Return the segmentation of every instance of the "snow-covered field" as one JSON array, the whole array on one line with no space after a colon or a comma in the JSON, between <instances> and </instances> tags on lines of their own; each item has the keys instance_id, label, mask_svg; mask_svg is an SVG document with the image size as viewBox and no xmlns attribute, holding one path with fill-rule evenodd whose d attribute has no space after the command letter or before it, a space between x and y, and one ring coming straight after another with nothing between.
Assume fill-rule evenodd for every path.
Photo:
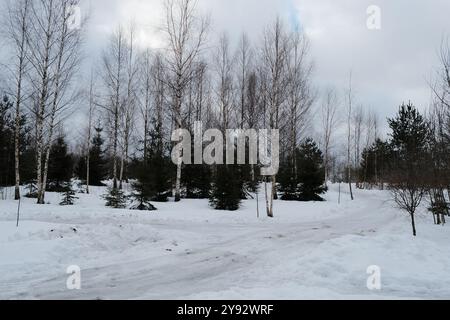
<instances>
[{"instance_id":1,"label":"snow-covered field","mask_svg":"<svg viewBox=\"0 0 450 320\"><path fill-rule=\"evenodd\" d=\"M0 299L343 299L450 298L450 231L448 227L433 226L431 217L422 210L418 219L418 238L412 238L408 216L393 207L386 192L376 191L357 191L354 203L344 192L341 204L337 203L337 186L333 186L324 203L275 202L275 219L256 218L256 201L246 201L240 211L232 213L210 210L207 201L185 200L179 203L156 204L159 210L155 212L142 212L108 209L100 197L105 190L98 188L90 195L81 195L75 206L59 207L59 194L47 194L48 205L35 205L34 200L26 199L22 203L20 228L15 227L17 203L13 201L0 201ZM78 265L81 269L81 290L67 290L67 266ZM374 264L381 268L381 290L370 291L367 287L367 268ZM264 217L264 201L260 199L261 213Z\"/></svg>"}]
</instances>

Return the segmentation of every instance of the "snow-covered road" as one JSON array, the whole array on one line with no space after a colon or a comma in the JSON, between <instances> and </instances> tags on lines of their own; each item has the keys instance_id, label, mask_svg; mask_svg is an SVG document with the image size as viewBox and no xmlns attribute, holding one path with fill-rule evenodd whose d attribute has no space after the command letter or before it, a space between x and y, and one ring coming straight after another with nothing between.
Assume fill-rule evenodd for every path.
<instances>
[{"instance_id":1,"label":"snow-covered road","mask_svg":"<svg viewBox=\"0 0 450 320\"><path fill-rule=\"evenodd\" d=\"M24 219L17 231L14 225L15 203L11 201L0 202L0 298L13 299L269 299L377 298L450 298L450 278L445 272L450 263L450 252L443 244L450 240L450 229L431 225L428 217L419 218L419 237L415 240L411 236L407 219L387 201L387 193L375 191L358 191L354 202L349 201L348 196L343 193L341 205L337 204L337 189L335 185L327 196L327 203L276 202L276 219L256 218L256 201L246 201L241 211L235 213L219 212L210 209L206 201L186 200L179 203L158 204L159 211L151 213L107 209L97 195L82 195L78 205L71 207L60 207L55 205L37 206L30 200L23 204ZM77 264L81 269L82 290L68 290L66 286L66 267ZM370 265L378 265L382 272L382 288L378 291L371 291L366 287L367 269ZM56 195L49 195L50 202L57 203Z\"/></svg>"}]
</instances>

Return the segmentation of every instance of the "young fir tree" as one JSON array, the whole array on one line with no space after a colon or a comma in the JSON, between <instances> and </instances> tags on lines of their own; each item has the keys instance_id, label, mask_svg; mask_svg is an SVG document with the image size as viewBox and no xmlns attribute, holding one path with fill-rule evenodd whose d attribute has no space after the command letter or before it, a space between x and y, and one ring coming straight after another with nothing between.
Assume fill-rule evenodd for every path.
<instances>
[{"instance_id":1,"label":"young fir tree","mask_svg":"<svg viewBox=\"0 0 450 320\"><path fill-rule=\"evenodd\" d=\"M73 160L72 156L68 152L68 147L63 136L59 136L56 141L52 146L50 152L50 156L48 172L48 178L49 182L47 187L48 191L60 192L64 189L62 185L64 182L68 181L72 178L73 170Z\"/></svg>"},{"instance_id":2,"label":"young fir tree","mask_svg":"<svg viewBox=\"0 0 450 320\"><path fill-rule=\"evenodd\" d=\"M136 169L136 175L138 179L137 181L132 183L133 191L131 195L132 199L137 203L130 208L134 210L148 211L152 211L157 210L156 207L151 204L151 202L157 195L155 183L149 177L149 170L145 163L140 163Z\"/></svg>"},{"instance_id":3,"label":"young fir tree","mask_svg":"<svg viewBox=\"0 0 450 320\"><path fill-rule=\"evenodd\" d=\"M92 140L91 147L89 151L89 185L94 186L104 186L103 180L104 180L106 176L107 166L107 161L105 157L103 145L104 145L104 140L102 137L103 128L98 126L94 128L96 133ZM77 176L82 179L86 179L87 167L86 163L87 157L83 156L79 161L77 168Z\"/></svg>"},{"instance_id":4,"label":"young fir tree","mask_svg":"<svg viewBox=\"0 0 450 320\"><path fill-rule=\"evenodd\" d=\"M157 121L153 121L154 125L153 129L148 133L149 137L148 141L147 150L145 153L145 158L136 165L135 174L138 181L132 184L134 191L131 197L139 203L136 208L142 210L155 210L156 208L149 201L160 202L164 202L168 201L171 187L171 169L173 165L168 155L169 147L164 141L161 128Z\"/></svg>"},{"instance_id":5,"label":"young fir tree","mask_svg":"<svg viewBox=\"0 0 450 320\"><path fill-rule=\"evenodd\" d=\"M280 168L278 176L279 188L280 193L281 192L281 200L292 201L299 199L299 182L298 171L296 167L297 163L292 162L298 159L292 159L292 156L289 156L281 162Z\"/></svg>"},{"instance_id":6,"label":"young fir tree","mask_svg":"<svg viewBox=\"0 0 450 320\"><path fill-rule=\"evenodd\" d=\"M239 209L242 198L242 184L239 178L240 178L238 166L234 165L227 165L225 164L216 166L212 191L210 195L210 203L214 209L219 210L235 211Z\"/></svg>"},{"instance_id":7,"label":"young fir tree","mask_svg":"<svg viewBox=\"0 0 450 320\"><path fill-rule=\"evenodd\" d=\"M74 205L75 200L79 198L75 196L75 191L73 190L71 181L67 181L63 183L62 190L62 200L60 203L61 207L62 206Z\"/></svg>"},{"instance_id":8,"label":"young fir tree","mask_svg":"<svg viewBox=\"0 0 450 320\"><path fill-rule=\"evenodd\" d=\"M106 200L106 202L105 206L110 207L116 209L122 209L126 208L127 204L128 198L124 193L123 191L118 188L108 188L108 193L102 197Z\"/></svg>"},{"instance_id":9,"label":"young fir tree","mask_svg":"<svg viewBox=\"0 0 450 320\"><path fill-rule=\"evenodd\" d=\"M183 169L182 184L185 189L185 198L190 199L208 199L210 195L211 185L211 167L207 165L203 164L192 164L190 165L186 165ZM194 154L194 147L192 147L192 158Z\"/></svg>"},{"instance_id":10,"label":"young fir tree","mask_svg":"<svg viewBox=\"0 0 450 320\"><path fill-rule=\"evenodd\" d=\"M325 184L323 158L322 153L315 142L311 139L307 139L296 152L295 164L290 157L284 160L279 175L280 190L282 194L282 200L313 201L322 201L324 200L320 195L327 191Z\"/></svg>"},{"instance_id":11,"label":"young fir tree","mask_svg":"<svg viewBox=\"0 0 450 320\"><path fill-rule=\"evenodd\" d=\"M298 165L299 191L299 200L302 201L325 201L320 195L324 194L327 190L326 186L325 186L323 156L321 151L315 142L311 139L307 139L300 147L298 154L297 167Z\"/></svg>"},{"instance_id":12,"label":"young fir tree","mask_svg":"<svg viewBox=\"0 0 450 320\"><path fill-rule=\"evenodd\" d=\"M208 199L210 194L211 186L211 171L210 166L204 165L205 164L199 165L191 164L193 165L186 165L184 168L184 173L182 179L182 183L186 191L185 198L190 199Z\"/></svg>"}]
</instances>

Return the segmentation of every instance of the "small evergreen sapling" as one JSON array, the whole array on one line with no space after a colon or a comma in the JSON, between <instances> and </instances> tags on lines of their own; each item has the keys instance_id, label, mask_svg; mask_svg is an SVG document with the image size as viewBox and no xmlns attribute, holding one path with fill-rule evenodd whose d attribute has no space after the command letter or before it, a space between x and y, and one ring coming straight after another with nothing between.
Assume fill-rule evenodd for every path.
<instances>
[{"instance_id":1,"label":"small evergreen sapling","mask_svg":"<svg viewBox=\"0 0 450 320\"><path fill-rule=\"evenodd\" d=\"M108 193L102 197L106 200L106 202L105 206L117 209L122 209L126 208L128 198L124 193L123 191L117 188L108 188Z\"/></svg>"},{"instance_id":2,"label":"small evergreen sapling","mask_svg":"<svg viewBox=\"0 0 450 320\"><path fill-rule=\"evenodd\" d=\"M67 181L68 181L72 178L73 168L73 160L71 155L68 151L68 146L63 136L61 134L52 145L50 153L50 159L48 171L48 180L47 191L54 192L64 192L66 188L65 186Z\"/></svg>"},{"instance_id":3,"label":"small evergreen sapling","mask_svg":"<svg viewBox=\"0 0 450 320\"><path fill-rule=\"evenodd\" d=\"M63 206L74 205L75 199L77 199L79 198L75 196L75 192L72 188L72 186L71 182L65 182L62 187L63 192L62 193L63 198L59 205Z\"/></svg>"},{"instance_id":4,"label":"small evergreen sapling","mask_svg":"<svg viewBox=\"0 0 450 320\"><path fill-rule=\"evenodd\" d=\"M132 183L132 185L134 190L131 196L137 204L132 206L131 209L133 210L150 211L154 211L158 209L150 203L151 199L153 198L155 193L151 189L147 183L143 183L139 181Z\"/></svg>"},{"instance_id":5,"label":"small evergreen sapling","mask_svg":"<svg viewBox=\"0 0 450 320\"><path fill-rule=\"evenodd\" d=\"M242 189L242 185L239 180L239 174L237 166L229 165L218 165L216 169L212 191L210 197L210 204L214 209L219 210L235 211L239 209L241 202Z\"/></svg>"}]
</instances>

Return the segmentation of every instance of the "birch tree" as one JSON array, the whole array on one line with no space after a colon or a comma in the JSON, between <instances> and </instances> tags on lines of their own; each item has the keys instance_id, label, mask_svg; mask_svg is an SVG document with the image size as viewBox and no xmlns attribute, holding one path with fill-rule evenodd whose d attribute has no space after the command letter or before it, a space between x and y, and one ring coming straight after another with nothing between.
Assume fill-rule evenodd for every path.
<instances>
[{"instance_id":1,"label":"birch tree","mask_svg":"<svg viewBox=\"0 0 450 320\"><path fill-rule=\"evenodd\" d=\"M267 118L269 129L275 130L279 129L281 111L286 98L286 90L289 78L287 73L288 53L288 46L289 40L281 21L278 17L275 22L265 30L263 41L261 56L261 70L266 75L265 82L265 93L267 100ZM271 186L270 194L267 193L267 182L265 186L266 199L266 209L268 217L273 217L273 202L276 195L276 174L270 178Z\"/></svg>"},{"instance_id":2,"label":"birch tree","mask_svg":"<svg viewBox=\"0 0 450 320\"><path fill-rule=\"evenodd\" d=\"M363 134L363 125L365 120L365 116L363 106L359 105L353 112L353 127L354 135L353 133L354 141L354 145L353 149L354 153L354 164L353 166L356 172L360 166L361 160L361 149ZM357 188L361 188L359 177L356 183Z\"/></svg>"},{"instance_id":3,"label":"birch tree","mask_svg":"<svg viewBox=\"0 0 450 320\"><path fill-rule=\"evenodd\" d=\"M168 84L171 91L172 100L172 110L175 129L179 129L183 128L183 114L182 106L186 88L187 88L192 80L194 67L196 61L200 54L206 39L206 35L208 24L208 20L202 18L198 18L196 14L196 0L167 0L165 9L166 19L164 29L167 37L168 45L166 57L168 69L170 74ZM181 195L182 154L178 156L175 189L175 201L180 201Z\"/></svg>"},{"instance_id":4,"label":"birch tree","mask_svg":"<svg viewBox=\"0 0 450 320\"><path fill-rule=\"evenodd\" d=\"M347 177L348 181L351 200L354 200L353 192L352 187L352 158L351 154L352 138L352 124L353 100L352 77L352 73L350 73L349 81L349 85L347 93Z\"/></svg>"},{"instance_id":5,"label":"birch tree","mask_svg":"<svg viewBox=\"0 0 450 320\"><path fill-rule=\"evenodd\" d=\"M139 69L138 66L140 61L139 61L138 56L135 50L135 28L132 23L129 28L126 49L126 95L124 99L122 115L121 146L121 156L119 180L119 189L123 188L124 173L126 176L126 171L129 155L130 140L134 124L134 119L137 101L137 77Z\"/></svg>"},{"instance_id":6,"label":"birch tree","mask_svg":"<svg viewBox=\"0 0 450 320\"><path fill-rule=\"evenodd\" d=\"M19 0L14 2L14 4L8 1L7 10L7 36L11 42L14 53L14 67L11 71L14 81L15 119L15 130L14 134L15 154L15 200L20 200L20 142L20 123L22 111L22 104L24 100L24 90L25 74L27 70L28 63L27 58L28 53L27 38L27 34L29 31L30 0Z\"/></svg>"},{"instance_id":7,"label":"birch tree","mask_svg":"<svg viewBox=\"0 0 450 320\"><path fill-rule=\"evenodd\" d=\"M112 173L113 181L113 189L118 189L118 161L119 133L123 98L123 89L122 85L125 77L126 49L126 41L124 32L122 27L119 26L111 37L107 49L104 51L102 59L102 67L103 69L102 76L106 94L104 101L99 105L105 109L111 121L111 131L113 171Z\"/></svg>"},{"instance_id":8,"label":"birch tree","mask_svg":"<svg viewBox=\"0 0 450 320\"><path fill-rule=\"evenodd\" d=\"M216 92L217 105L220 111L219 116L219 124L224 134L228 128L229 130L232 119L234 103L233 70L233 66L234 62L230 54L228 37L224 34L220 37L219 45L214 56L214 63L216 67L216 74L217 82L215 90Z\"/></svg>"},{"instance_id":9,"label":"birch tree","mask_svg":"<svg viewBox=\"0 0 450 320\"><path fill-rule=\"evenodd\" d=\"M57 57L55 66L51 101L51 107L47 142L45 146L45 157L41 196L37 200L43 205L47 181L51 147L53 142L55 128L62 120L57 118L62 112L66 108L70 105L75 96L70 97L68 102L64 100L66 94L71 88L72 80L80 63L80 51L82 38L81 27L77 28L70 27L71 14L70 10L79 5L80 0L62 0L59 4L57 13L58 21L57 29L59 32L57 40ZM54 0L47 0L51 2Z\"/></svg>"},{"instance_id":10,"label":"birch tree","mask_svg":"<svg viewBox=\"0 0 450 320\"><path fill-rule=\"evenodd\" d=\"M295 31L291 37L292 46L289 49L287 70L289 79L287 92L288 96L286 103L287 107L287 125L288 147L291 156L293 175L297 174L296 152L301 135L308 125L308 115L313 103L314 99L310 85L310 78L312 71L312 65L308 60L308 55L309 47L308 40L299 31Z\"/></svg>"},{"instance_id":11,"label":"birch tree","mask_svg":"<svg viewBox=\"0 0 450 320\"><path fill-rule=\"evenodd\" d=\"M326 91L322 101L321 110L321 120L323 136L324 161L325 173L325 183L328 183L329 179L330 165L330 156L333 140L333 136L336 129L338 125L338 115L337 113L339 105L337 95L335 90L329 87Z\"/></svg>"},{"instance_id":12,"label":"birch tree","mask_svg":"<svg viewBox=\"0 0 450 320\"><path fill-rule=\"evenodd\" d=\"M148 49L143 52L142 56L141 77L141 97L139 107L140 113L142 117L143 121L143 133L142 137L143 145L143 153L144 159L147 159L148 137L149 128L150 124L150 114L151 110L153 93L152 78L152 55L149 49Z\"/></svg>"},{"instance_id":13,"label":"birch tree","mask_svg":"<svg viewBox=\"0 0 450 320\"><path fill-rule=\"evenodd\" d=\"M94 79L92 71L91 74L89 90L89 103L88 126L88 131L86 145L87 145L86 166L86 193L89 194L90 192L89 186L90 180L90 154L92 134L92 128L93 114L95 110L95 106L94 85Z\"/></svg>"},{"instance_id":14,"label":"birch tree","mask_svg":"<svg viewBox=\"0 0 450 320\"><path fill-rule=\"evenodd\" d=\"M251 48L249 39L246 33L243 33L240 38L238 52L237 51L238 61L237 76L239 84L240 106L240 114L239 125L240 129L244 129L244 126L246 122L246 102L247 87L249 75L251 71L251 60L253 56L253 53Z\"/></svg>"},{"instance_id":15,"label":"birch tree","mask_svg":"<svg viewBox=\"0 0 450 320\"><path fill-rule=\"evenodd\" d=\"M60 1L50 0L39 0L32 3L30 14L30 31L27 35L27 44L29 48L27 59L32 68L30 75L33 92L36 126L36 150L38 198L38 203L43 205L46 186L50 149L53 139L53 133L62 112L69 106L74 99L65 97L72 87L72 80L77 70L80 60L79 50L81 45L82 28L69 28L69 22L71 18L70 9L79 4L79 0L64 0Z\"/></svg>"}]
</instances>

